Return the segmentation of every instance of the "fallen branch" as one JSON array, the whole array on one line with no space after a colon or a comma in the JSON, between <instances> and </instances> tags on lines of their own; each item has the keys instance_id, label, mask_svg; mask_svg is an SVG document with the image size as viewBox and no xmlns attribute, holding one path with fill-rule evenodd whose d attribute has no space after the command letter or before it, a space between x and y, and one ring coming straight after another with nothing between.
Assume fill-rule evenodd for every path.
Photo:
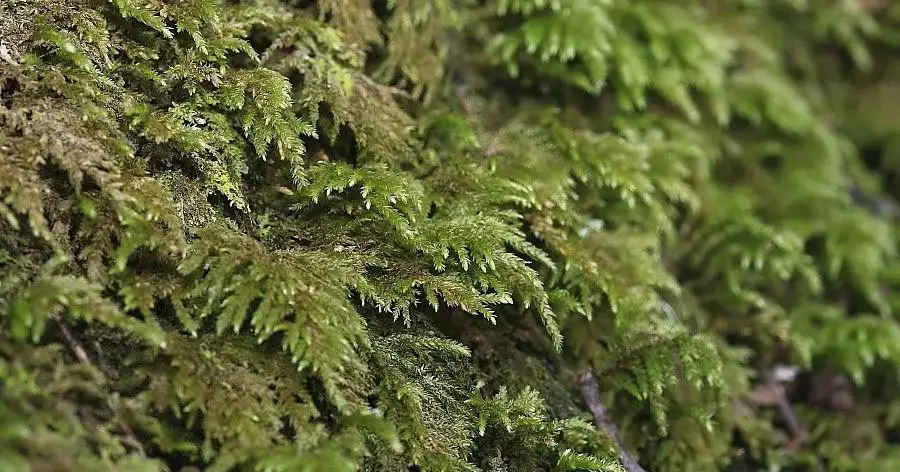
<instances>
[{"instance_id":1,"label":"fallen branch","mask_svg":"<svg viewBox=\"0 0 900 472\"><path fill-rule=\"evenodd\" d=\"M619 451L619 459L627 472L647 472L639 464L637 460L628 452L617 426L610 417L606 408L600 398L599 386L592 369L589 368L577 375L576 381L585 403L591 412L596 426L602 429L606 434L612 438L618 447Z\"/></svg>"}]
</instances>

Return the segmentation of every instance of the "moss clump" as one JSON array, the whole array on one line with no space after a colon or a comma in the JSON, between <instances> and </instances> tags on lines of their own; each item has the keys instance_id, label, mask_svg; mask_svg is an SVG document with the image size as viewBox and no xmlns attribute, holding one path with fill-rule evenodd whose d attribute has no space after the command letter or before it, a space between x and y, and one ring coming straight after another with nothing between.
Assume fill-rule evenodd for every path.
<instances>
[{"instance_id":1,"label":"moss clump","mask_svg":"<svg viewBox=\"0 0 900 472\"><path fill-rule=\"evenodd\" d=\"M899 117L883 105L894 99L900 8L881 2L684 2L596 0L389 1L349 0L0 0L0 470L406 471L623 470L632 454L648 470L896 470L898 460L895 370L900 362L896 193ZM620 430L626 452L605 425L594 426L574 379L592 370L599 380L602 401ZM787 365L800 372L790 380L772 378Z\"/></svg>"}]
</instances>

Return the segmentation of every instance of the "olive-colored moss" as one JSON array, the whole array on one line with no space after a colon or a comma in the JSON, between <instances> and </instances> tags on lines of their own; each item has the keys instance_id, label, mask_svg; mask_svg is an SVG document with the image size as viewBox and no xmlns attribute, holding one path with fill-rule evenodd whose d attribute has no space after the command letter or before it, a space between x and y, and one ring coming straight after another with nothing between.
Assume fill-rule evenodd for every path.
<instances>
[{"instance_id":1,"label":"olive-colored moss","mask_svg":"<svg viewBox=\"0 0 900 472\"><path fill-rule=\"evenodd\" d=\"M615 439L591 420L574 378L591 368L628 449L648 471L898 469L896 371L900 359L897 234L899 116L888 106L895 99L900 7L877 1L427 0L0 0L0 470L441 471L623 470ZM767 374L786 365L799 371L778 396Z\"/></svg>"}]
</instances>

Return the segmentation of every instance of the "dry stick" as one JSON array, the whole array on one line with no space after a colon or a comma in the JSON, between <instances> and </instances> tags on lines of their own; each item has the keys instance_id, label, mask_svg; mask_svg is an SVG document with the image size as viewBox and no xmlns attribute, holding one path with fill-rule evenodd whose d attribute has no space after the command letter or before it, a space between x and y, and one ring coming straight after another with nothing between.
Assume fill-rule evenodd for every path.
<instances>
[{"instance_id":1,"label":"dry stick","mask_svg":"<svg viewBox=\"0 0 900 472\"><path fill-rule=\"evenodd\" d=\"M57 320L58 326L69 346L74 353L77 359L84 364L88 365L92 365L92 364L83 346L78 342L65 324Z\"/></svg>"},{"instance_id":2,"label":"dry stick","mask_svg":"<svg viewBox=\"0 0 900 472\"><path fill-rule=\"evenodd\" d=\"M775 394L776 409L784 421L787 429L792 441L798 445L804 441L807 437L807 433L801 424L789 401L783 388L776 380L771 371L766 371L764 375L764 380L768 386ZM816 457L815 464L816 470L820 472L825 472L826 469L820 460Z\"/></svg>"},{"instance_id":3,"label":"dry stick","mask_svg":"<svg viewBox=\"0 0 900 472\"><path fill-rule=\"evenodd\" d=\"M793 441L801 441L805 439L806 435L806 431L801 425L787 398L783 388L774 378L771 372L765 372L765 381L769 389L775 393L775 406L785 423L788 432Z\"/></svg>"},{"instance_id":4,"label":"dry stick","mask_svg":"<svg viewBox=\"0 0 900 472\"><path fill-rule=\"evenodd\" d=\"M605 433L612 438L618 447L619 451L619 459L627 472L647 472L639 464L638 462L627 450L618 428L614 421L609 416L607 409L600 399L599 385L591 368L587 368L576 376L576 381L586 404L592 413L595 425L604 430Z\"/></svg>"},{"instance_id":5,"label":"dry stick","mask_svg":"<svg viewBox=\"0 0 900 472\"><path fill-rule=\"evenodd\" d=\"M56 320L57 325L70 348L81 363L96 369L88 356L86 351L79 341L75 337L63 322ZM136 448L142 457L146 457L146 453L142 445L133 431L128 424L123 421L119 416L118 408L111 400L107 399L107 405L113 413L128 438L130 443Z\"/></svg>"}]
</instances>

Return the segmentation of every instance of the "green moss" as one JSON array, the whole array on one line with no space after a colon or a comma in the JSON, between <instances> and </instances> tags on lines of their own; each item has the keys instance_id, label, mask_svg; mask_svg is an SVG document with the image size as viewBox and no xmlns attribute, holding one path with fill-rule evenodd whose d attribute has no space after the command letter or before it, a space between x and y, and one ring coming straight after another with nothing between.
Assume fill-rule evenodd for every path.
<instances>
[{"instance_id":1,"label":"green moss","mask_svg":"<svg viewBox=\"0 0 900 472\"><path fill-rule=\"evenodd\" d=\"M883 105L894 99L900 9L880 2L697 2L557 0L438 1L288 0L0 0L0 470L445 471L621 470L614 440L592 425L572 378L590 367L628 446L650 470L894 470L897 464L895 373L900 360L897 322L897 118ZM798 442L766 398L765 373L782 364L796 365L801 375L784 385L808 437ZM822 373L848 380L840 403L822 396Z\"/></svg>"}]
</instances>

